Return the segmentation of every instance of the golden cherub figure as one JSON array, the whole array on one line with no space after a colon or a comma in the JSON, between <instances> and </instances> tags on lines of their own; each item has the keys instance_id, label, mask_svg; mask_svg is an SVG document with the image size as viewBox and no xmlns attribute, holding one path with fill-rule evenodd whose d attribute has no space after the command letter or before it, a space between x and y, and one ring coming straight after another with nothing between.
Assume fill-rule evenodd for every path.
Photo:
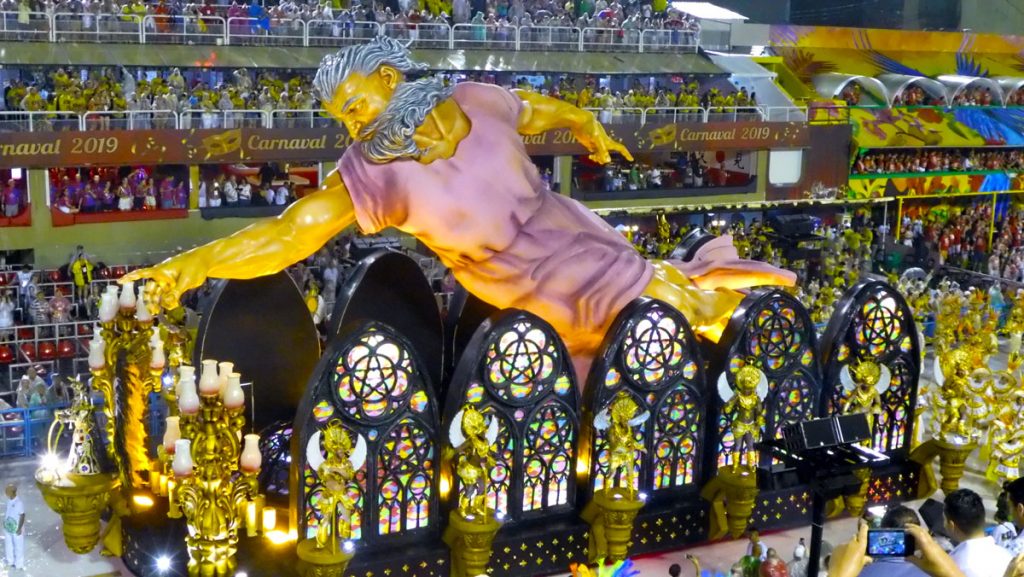
<instances>
[{"instance_id":1,"label":"golden cherub figure","mask_svg":"<svg viewBox=\"0 0 1024 577\"><path fill-rule=\"evenodd\" d=\"M351 517L356 505L349 492L349 487L358 471L365 462L367 454L366 440L361 435L357 435L354 447L352 439L339 420L333 419L324 429L313 434L307 444L307 464L316 471L322 485L321 497L316 506L321 518L316 535L317 549L324 549L333 553L339 553L343 542L351 537ZM321 437L326 456L321 451Z\"/></svg>"},{"instance_id":2,"label":"golden cherub figure","mask_svg":"<svg viewBox=\"0 0 1024 577\"><path fill-rule=\"evenodd\" d=\"M637 489L636 464L639 458L639 453L645 452L642 442L636 439L635 430L651 417L648 411L639 412L639 406L629 394L623 391L619 391L609 406L604 409L595 416L594 425L597 430L607 431L609 475L608 485L612 487L617 485L616 481L621 478L621 486L631 498Z\"/></svg>"},{"instance_id":3,"label":"golden cherub figure","mask_svg":"<svg viewBox=\"0 0 1024 577\"><path fill-rule=\"evenodd\" d=\"M766 424L765 408L763 403L769 391L767 376L752 362L748 362L738 369L734 377L735 391L729 385L724 370L718 381L718 392L724 403L722 413L726 415L732 413L731 431L734 439L732 450L733 456L733 472L739 474L752 471L756 467L755 456L755 446ZM743 454L748 455L744 464Z\"/></svg>"},{"instance_id":4,"label":"golden cherub figure","mask_svg":"<svg viewBox=\"0 0 1024 577\"><path fill-rule=\"evenodd\" d=\"M498 435L498 419L493 417L488 421L472 404L467 404L456 415L450 427L449 437L452 447L459 453L455 471L460 480L458 512L465 519L479 518L482 522L487 517L487 489L490 472L496 465L494 454L496 449L495 445Z\"/></svg>"},{"instance_id":5,"label":"golden cherub figure","mask_svg":"<svg viewBox=\"0 0 1024 577\"><path fill-rule=\"evenodd\" d=\"M940 435L944 438L955 436L969 439L972 435L973 417L969 404L971 392L969 379L972 372L971 356L965 349L958 349L941 353L935 368L935 379L939 389L932 395L932 410Z\"/></svg>"},{"instance_id":6,"label":"golden cherub figure","mask_svg":"<svg viewBox=\"0 0 1024 577\"><path fill-rule=\"evenodd\" d=\"M891 380L891 371L885 366L868 359L860 359L859 361L844 366L840 373L840 379L849 396L841 404L841 411L843 415L856 414L865 414L868 420L869 428L873 433L876 419L882 412L882 402L881 395L888 390Z\"/></svg>"}]
</instances>

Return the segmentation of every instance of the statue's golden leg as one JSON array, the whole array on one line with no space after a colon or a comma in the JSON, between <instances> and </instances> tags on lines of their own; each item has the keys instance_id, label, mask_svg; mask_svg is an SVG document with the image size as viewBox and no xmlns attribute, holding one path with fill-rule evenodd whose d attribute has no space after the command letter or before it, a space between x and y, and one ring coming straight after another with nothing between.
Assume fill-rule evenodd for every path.
<instances>
[{"instance_id":1,"label":"statue's golden leg","mask_svg":"<svg viewBox=\"0 0 1024 577\"><path fill-rule=\"evenodd\" d=\"M714 342L718 341L733 312L742 300L743 295L736 291L725 288L713 290L701 290L688 278L668 262L654 261L655 274L643 293L646 296L664 301L682 312L689 322L694 332Z\"/></svg>"}]
</instances>

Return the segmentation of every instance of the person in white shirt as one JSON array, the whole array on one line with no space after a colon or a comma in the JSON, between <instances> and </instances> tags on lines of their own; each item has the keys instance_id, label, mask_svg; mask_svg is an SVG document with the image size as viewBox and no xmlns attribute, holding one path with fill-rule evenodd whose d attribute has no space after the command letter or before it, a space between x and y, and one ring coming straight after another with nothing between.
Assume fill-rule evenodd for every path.
<instances>
[{"instance_id":1,"label":"person in white shirt","mask_svg":"<svg viewBox=\"0 0 1024 577\"><path fill-rule=\"evenodd\" d=\"M225 204L229 207L237 206L239 197L238 194L234 174L228 177L223 188L223 199Z\"/></svg>"},{"instance_id":2,"label":"person in white shirt","mask_svg":"<svg viewBox=\"0 0 1024 577\"><path fill-rule=\"evenodd\" d=\"M968 489L959 489L946 496L944 503L947 530L954 541L959 542L950 555L966 577L990 577L1004 575L1013 556L1006 550L998 546L992 538L985 535L985 508L981 497L975 492Z\"/></svg>"},{"instance_id":3,"label":"person in white shirt","mask_svg":"<svg viewBox=\"0 0 1024 577\"><path fill-rule=\"evenodd\" d=\"M289 200L289 190L286 185L282 185L276 190L275 200L274 204L278 206L283 206L287 204Z\"/></svg>"},{"instance_id":4,"label":"person in white shirt","mask_svg":"<svg viewBox=\"0 0 1024 577\"><path fill-rule=\"evenodd\" d=\"M1002 546L1015 556L1024 554L1024 519L1024 476L1005 484L1004 490L1008 498L1010 520L1013 522L1017 530L1017 537Z\"/></svg>"},{"instance_id":5,"label":"person in white shirt","mask_svg":"<svg viewBox=\"0 0 1024 577\"><path fill-rule=\"evenodd\" d=\"M238 202L239 206L250 206L252 203L252 197L251 184L243 177L237 191Z\"/></svg>"},{"instance_id":6,"label":"person in white shirt","mask_svg":"<svg viewBox=\"0 0 1024 577\"><path fill-rule=\"evenodd\" d=\"M3 525L5 536L5 546L6 562L9 568L15 568L21 570L25 570L24 549L24 534L25 512L23 503L17 495L17 486L9 483L6 488L6 495L8 499Z\"/></svg>"},{"instance_id":7,"label":"person in white shirt","mask_svg":"<svg viewBox=\"0 0 1024 577\"><path fill-rule=\"evenodd\" d=\"M996 544L1005 548L1017 538L1018 534L1016 527L1013 522L1011 516L1011 508L1008 494L1005 490L998 495L995 516L995 520L999 523L992 532L992 537Z\"/></svg>"}]
</instances>

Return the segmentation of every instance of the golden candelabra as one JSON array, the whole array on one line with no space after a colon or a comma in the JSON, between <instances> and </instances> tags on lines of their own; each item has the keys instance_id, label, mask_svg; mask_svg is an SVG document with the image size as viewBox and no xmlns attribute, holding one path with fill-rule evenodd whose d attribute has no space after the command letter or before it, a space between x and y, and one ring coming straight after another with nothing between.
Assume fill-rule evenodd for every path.
<instances>
[{"instance_id":1,"label":"golden candelabra","mask_svg":"<svg viewBox=\"0 0 1024 577\"><path fill-rule=\"evenodd\" d=\"M101 298L99 309L99 322L90 346L89 361L93 387L103 395L107 453L117 469L123 490L129 492L144 485L148 479L144 476L151 468L147 450L147 436L145 416L149 392L160 392L162 388L162 376L166 362L163 343L154 327L154 319L149 305L143 301L141 288L137 299L132 283L123 286L119 297L116 285L109 285Z\"/></svg>"},{"instance_id":2,"label":"golden candelabra","mask_svg":"<svg viewBox=\"0 0 1024 577\"><path fill-rule=\"evenodd\" d=\"M261 463L257 434L245 435L243 448L241 432L246 423L244 415L245 401L238 373L233 373L233 363L218 363L205 360L197 394L194 372L181 366L177 391L179 414L177 422L181 438L175 438L175 430L169 427L164 439L165 451L173 454L172 467L175 479L168 483L169 516L175 518L184 514L188 527L187 546L189 553L188 574L193 577L226 577L235 573L238 530L244 523L252 534L255 523L247 514L252 502L259 502L257 477Z\"/></svg>"}]
</instances>

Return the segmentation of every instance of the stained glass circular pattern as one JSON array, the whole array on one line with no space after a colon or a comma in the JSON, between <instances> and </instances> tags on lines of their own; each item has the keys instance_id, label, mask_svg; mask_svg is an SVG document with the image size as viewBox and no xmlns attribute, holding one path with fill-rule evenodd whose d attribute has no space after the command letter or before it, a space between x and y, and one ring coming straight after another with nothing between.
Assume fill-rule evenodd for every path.
<instances>
[{"instance_id":1,"label":"stained glass circular pattern","mask_svg":"<svg viewBox=\"0 0 1024 577\"><path fill-rule=\"evenodd\" d=\"M677 373L684 363L684 357L687 349L686 334L679 321L667 314L664 308L659 306L652 306L641 319L631 326L623 344L623 363L631 380L638 385L647 388L656 388L663 384L665 379Z\"/></svg>"},{"instance_id":2,"label":"stained glass circular pattern","mask_svg":"<svg viewBox=\"0 0 1024 577\"><path fill-rule=\"evenodd\" d=\"M883 296L879 295L865 302L857 319L855 330L855 339L858 345L866 348L871 355L879 355L888 350L893 348L901 334L898 307L896 299L888 295Z\"/></svg>"},{"instance_id":3,"label":"stained glass circular pattern","mask_svg":"<svg viewBox=\"0 0 1024 577\"><path fill-rule=\"evenodd\" d=\"M332 378L337 399L341 407L357 420L374 422L385 418L401 407L411 394L412 362L408 351L396 341L372 329L360 337L357 343L339 357Z\"/></svg>"},{"instance_id":4,"label":"stained glass circular pattern","mask_svg":"<svg viewBox=\"0 0 1024 577\"><path fill-rule=\"evenodd\" d=\"M754 319L749 341L748 354L763 360L766 370L781 370L793 356L801 351L803 344L802 334L804 329L802 320L790 304L781 300L775 300L763 308Z\"/></svg>"},{"instance_id":5,"label":"stained glass circular pattern","mask_svg":"<svg viewBox=\"0 0 1024 577\"><path fill-rule=\"evenodd\" d=\"M515 323L490 344L487 351L484 378L492 385L494 392L505 401L516 404L524 404L546 392L557 377L560 369L559 355L556 344L556 339L545 331L524 320Z\"/></svg>"}]
</instances>

